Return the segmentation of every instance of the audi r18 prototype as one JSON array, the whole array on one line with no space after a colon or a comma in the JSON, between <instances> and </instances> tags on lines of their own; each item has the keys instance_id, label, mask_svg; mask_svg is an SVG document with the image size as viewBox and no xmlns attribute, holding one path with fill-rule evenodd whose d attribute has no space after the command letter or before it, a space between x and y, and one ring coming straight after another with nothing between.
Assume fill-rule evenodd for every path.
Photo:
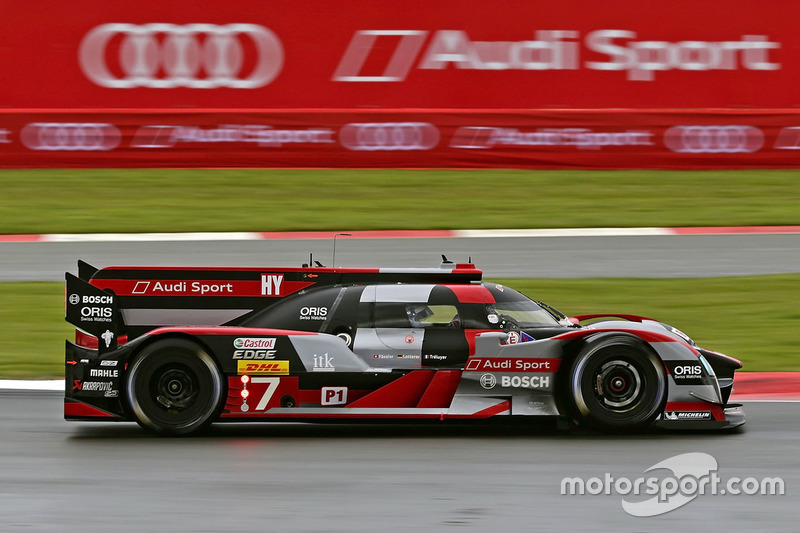
<instances>
[{"instance_id":1,"label":"audi r18 prototype","mask_svg":"<svg viewBox=\"0 0 800 533\"><path fill-rule=\"evenodd\" d=\"M481 280L483 273L471 263L455 264L445 260L439 268L414 269L278 268L241 268L93 267L79 260L79 275L66 274L66 319L76 327L76 343L66 342L65 419L74 420L132 421L163 435L194 434L216 421L481 420L509 417L550 416L604 430L630 430L656 426L667 428L732 428L745 423L740 406L728 403L739 360L700 347L679 330L658 321L632 315L589 315L569 317L510 288Z\"/></svg>"}]
</instances>

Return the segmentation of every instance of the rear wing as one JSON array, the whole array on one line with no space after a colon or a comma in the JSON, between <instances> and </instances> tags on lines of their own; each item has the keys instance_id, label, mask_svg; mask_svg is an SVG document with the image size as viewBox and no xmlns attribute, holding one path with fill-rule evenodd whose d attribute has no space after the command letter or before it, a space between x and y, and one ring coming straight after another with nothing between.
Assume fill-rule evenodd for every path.
<instances>
[{"instance_id":1,"label":"rear wing","mask_svg":"<svg viewBox=\"0 0 800 533\"><path fill-rule=\"evenodd\" d=\"M118 307L118 299L116 295L93 286L85 280L66 272L65 299L65 319L80 330L98 339L98 351L101 353L115 349L118 345L118 339L120 332L123 328Z\"/></svg>"},{"instance_id":2,"label":"rear wing","mask_svg":"<svg viewBox=\"0 0 800 533\"><path fill-rule=\"evenodd\" d=\"M161 326L202 326L237 325L251 315L291 295L316 288L336 285L405 283L456 284L480 281L483 273L471 263L443 262L439 268L385 268L365 269L313 267L145 267L115 266L99 269L79 260L77 277L67 273L67 290L69 299L73 293L85 301L112 302L92 305L104 306L94 311L77 311L67 306L67 321L95 337L114 335L126 335L131 339ZM79 312L112 314L111 321L82 320Z\"/></svg>"}]
</instances>

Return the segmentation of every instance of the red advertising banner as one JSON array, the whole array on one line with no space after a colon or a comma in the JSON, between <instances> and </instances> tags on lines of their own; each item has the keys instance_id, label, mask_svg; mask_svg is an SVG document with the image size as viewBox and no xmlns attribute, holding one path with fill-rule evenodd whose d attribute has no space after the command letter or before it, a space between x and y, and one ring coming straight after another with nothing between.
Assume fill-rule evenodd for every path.
<instances>
[{"instance_id":1,"label":"red advertising banner","mask_svg":"<svg viewBox=\"0 0 800 533\"><path fill-rule=\"evenodd\" d=\"M727 168L800 166L800 110L699 112L631 110L610 113L604 110L455 111L263 111L259 110L203 111L41 111L0 113L0 161L4 167L333 167L470 168L493 167L540 168Z\"/></svg>"},{"instance_id":2,"label":"red advertising banner","mask_svg":"<svg viewBox=\"0 0 800 533\"><path fill-rule=\"evenodd\" d=\"M0 52L0 108L337 109L364 109L719 108L791 108L800 104L796 81L800 75L800 32L796 32L800 3L787 1L722 0L651 2L632 0L542 2L527 0L443 0L419 2L400 0L307 0L302 2L235 0L217 2L130 0L82 0L78 2L4 2Z\"/></svg>"},{"instance_id":3,"label":"red advertising banner","mask_svg":"<svg viewBox=\"0 0 800 533\"><path fill-rule=\"evenodd\" d=\"M799 2L726 0L651 2L632 0L539 2L528 0L440 0L433 2L344 0L198 2L137 0L60 2L30 1L3 5L4 30L0 37L0 167L74 166L461 167L529 167L646 168L797 167L800 59Z\"/></svg>"}]
</instances>

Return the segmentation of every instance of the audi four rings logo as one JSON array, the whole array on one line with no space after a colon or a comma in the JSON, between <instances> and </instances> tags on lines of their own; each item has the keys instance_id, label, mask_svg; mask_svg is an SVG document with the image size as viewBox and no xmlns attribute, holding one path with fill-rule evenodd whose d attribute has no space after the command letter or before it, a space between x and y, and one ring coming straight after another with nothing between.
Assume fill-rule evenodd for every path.
<instances>
[{"instance_id":1,"label":"audi four rings logo","mask_svg":"<svg viewBox=\"0 0 800 533\"><path fill-rule=\"evenodd\" d=\"M121 143L121 133L115 126L105 123L30 123L23 128L20 135L20 139L25 146L32 150L57 151L106 151L114 149Z\"/></svg>"},{"instance_id":2,"label":"audi four rings logo","mask_svg":"<svg viewBox=\"0 0 800 533\"><path fill-rule=\"evenodd\" d=\"M350 123L342 127L339 137L342 145L349 150L360 151L391 151L430 150L438 144L440 137L438 129L430 123L418 122L402 122L398 123L389 122L385 123Z\"/></svg>"},{"instance_id":3,"label":"audi four rings logo","mask_svg":"<svg viewBox=\"0 0 800 533\"><path fill-rule=\"evenodd\" d=\"M234 23L225 25L203 24L178 25L166 23L155 23L140 25L124 23L110 23L95 27L84 38L80 45L79 56L80 64L87 77L100 86L112 88L174 88L181 87L203 89L222 88L251 89L267 85L276 77L282 68L284 56L281 42L271 30L256 24ZM256 57L251 59L253 49Z\"/></svg>"},{"instance_id":4,"label":"audi four rings logo","mask_svg":"<svg viewBox=\"0 0 800 533\"><path fill-rule=\"evenodd\" d=\"M665 144L672 152L687 153L750 153L758 151L764 145L764 134L759 128L743 125L696 125L694 126L675 126L668 129L664 135Z\"/></svg>"}]
</instances>

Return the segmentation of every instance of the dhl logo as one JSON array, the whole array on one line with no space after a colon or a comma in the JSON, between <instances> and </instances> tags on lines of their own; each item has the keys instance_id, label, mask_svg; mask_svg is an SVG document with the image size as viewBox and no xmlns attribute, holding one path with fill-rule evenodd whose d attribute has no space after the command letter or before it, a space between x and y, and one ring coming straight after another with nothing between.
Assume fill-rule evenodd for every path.
<instances>
[{"instance_id":1,"label":"dhl logo","mask_svg":"<svg viewBox=\"0 0 800 533\"><path fill-rule=\"evenodd\" d=\"M237 361L237 369L239 375L245 374L252 375L289 375L289 361L273 361L265 362L243 361Z\"/></svg>"}]
</instances>

